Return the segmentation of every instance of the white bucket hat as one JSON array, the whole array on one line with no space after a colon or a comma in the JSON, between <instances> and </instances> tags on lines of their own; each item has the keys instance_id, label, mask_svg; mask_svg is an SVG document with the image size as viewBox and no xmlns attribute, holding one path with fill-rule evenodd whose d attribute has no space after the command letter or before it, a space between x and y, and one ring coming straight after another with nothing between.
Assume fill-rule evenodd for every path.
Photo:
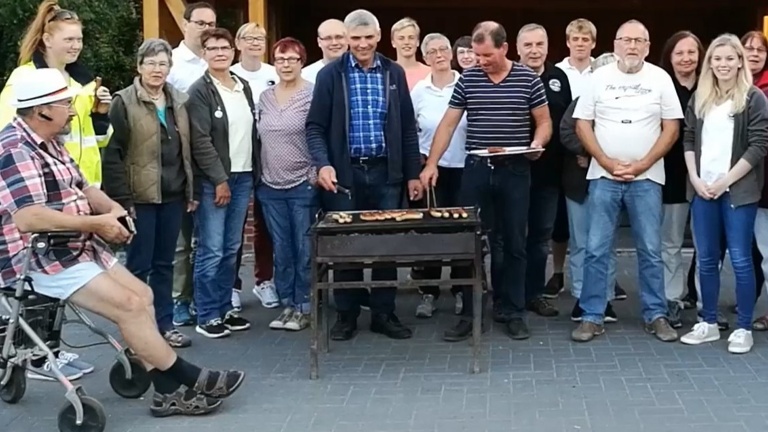
<instances>
[{"instance_id":1,"label":"white bucket hat","mask_svg":"<svg viewBox=\"0 0 768 432\"><path fill-rule=\"evenodd\" d=\"M13 90L15 97L11 104L16 109L28 108L48 104L53 102L71 98L75 96L76 92L68 87L66 80L59 70L51 68L42 68L29 71L13 83Z\"/></svg>"}]
</instances>

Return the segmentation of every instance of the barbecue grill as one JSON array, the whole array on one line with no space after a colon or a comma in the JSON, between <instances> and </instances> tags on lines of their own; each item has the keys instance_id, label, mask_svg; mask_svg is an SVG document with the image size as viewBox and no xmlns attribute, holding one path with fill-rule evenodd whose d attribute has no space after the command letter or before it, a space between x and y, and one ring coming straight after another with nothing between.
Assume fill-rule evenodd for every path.
<instances>
[{"instance_id":1,"label":"barbecue grill","mask_svg":"<svg viewBox=\"0 0 768 432\"><path fill-rule=\"evenodd\" d=\"M311 292L311 318L310 379L317 379L319 370L318 357L320 341L324 341L324 351L329 352L329 319L320 307L319 296L321 290L347 289L364 287L373 289L389 287L414 289L426 285L448 286L457 285L473 285L473 323L471 373L479 373L482 296L483 287L482 230L477 209L473 207L463 208L466 217L437 218L430 215L428 209L417 210L423 213L423 219L398 221L394 219L364 221L360 217L365 211L344 212L345 222L338 222L339 213L320 214L312 229ZM426 280L351 282L329 282L329 273L334 270L353 269L369 269L379 267L417 267L431 265L439 266L466 265L473 269L471 278ZM415 211L411 209L397 212Z\"/></svg>"}]
</instances>

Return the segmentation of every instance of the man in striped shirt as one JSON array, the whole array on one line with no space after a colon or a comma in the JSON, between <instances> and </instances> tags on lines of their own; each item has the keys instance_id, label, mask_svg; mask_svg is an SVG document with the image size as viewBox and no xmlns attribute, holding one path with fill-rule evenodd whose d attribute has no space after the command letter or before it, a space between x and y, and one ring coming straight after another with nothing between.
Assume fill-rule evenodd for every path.
<instances>
[{"instance_id":1,"label":"man in striped shirt","mask_svg":"<svg viewBox=\"0 0 768 432\"><path fill-rule=\"evenodd\" d=\"M456 86L448 109L436 131L428 159L420 177L425 186L437 184L437 163L448 147L452 134L466 111L467 117L467 148L511 147L528 148L544 148L552 135L552 124L544 88L538 75L528 67L507 59L508 48L506 31L499 23L483 22L474 27L472 45L477 57L479 66L465 70ZM527 339L530 335L524 319L525 307L526 235L530 192L530 159L536 159L541 153L531 153L526 156L495 156L490 158L468 157L465 166L465 175L462 188L463 202L468 205L479 205L485 229L490 230L491 252L491 277L494 282L494 320L505 324L510 337L514 339ZM471 335L471 321L464 316L456 326L446 331L445 340L460 340ZM472 315L472 304L465 304L464 315ZM471 292L464 292L465 301L471 302ZM531 123L535 124L535 133L531 133Z\"/></svg>"}]
</instances>

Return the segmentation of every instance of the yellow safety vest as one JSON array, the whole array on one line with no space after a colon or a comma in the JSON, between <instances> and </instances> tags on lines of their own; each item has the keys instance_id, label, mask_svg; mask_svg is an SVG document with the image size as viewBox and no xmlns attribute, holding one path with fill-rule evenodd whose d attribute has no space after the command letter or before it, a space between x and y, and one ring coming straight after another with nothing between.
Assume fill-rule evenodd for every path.
<instances>
[{"instance_id":1,"label":"yellow safety vest","mask_svg":"<svg viewBox=\"0 0 768 432\"><path fill-rule=\"evenodd\" d=\"M111 125L106 135L96 135L91 117L91 112L95 97L95 82L88 83L84 86L70 77L69 86L78 92L73 101L73 107L76 114L71 123L71 132L64 137L65 147L82 172L89 184L100 187L102 180L102 173L100 149L107 146L112 130ZM9 123L15 115L16 109L10 105L15 98L13 94L13 83L26 72L36 67L30 62L16 68L12 73L0 95L0 129Z\"/></svg>"}]
</instances>

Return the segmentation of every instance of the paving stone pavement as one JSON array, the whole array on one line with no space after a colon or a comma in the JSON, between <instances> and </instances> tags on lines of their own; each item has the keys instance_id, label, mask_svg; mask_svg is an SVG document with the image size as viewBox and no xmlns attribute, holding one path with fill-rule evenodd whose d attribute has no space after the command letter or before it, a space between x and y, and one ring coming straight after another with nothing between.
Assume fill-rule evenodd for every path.
<instances>
[{"instance_id":1,"label":"paving stone pavement","mask_svg":"<svg viewBox=\"0 0 768 432\"><path fill-rule=\"evenodd\" d=\"M698 348L659 342L642 331L635 279L636 259L632 255L620 257L620 281L630 294L630 300L615 303L621 322L608 325L606 334L585 345L568 340L573 324L567 319L573 302L565 293L558 302L562 315L556 319L530 318L533 337L526 341L510 341L497 326L484 336L482 374L469 375L470 346L465 343L450 344L441 341L441 331L455 320L449 294L439 299L441 309L431 321L413 318L417 295L405 292L399 296L398 313L403 321L415 329L413 340L393 341L367 331L368 314L364 312L360 321L361 331L353 342L332 344L330 353L322 357L319 381L309 381L308 333L271 332L266 325L278 312L260 307L249 293L244 294L246 316L254 321L254 329L223 340L209 341L187 329L195 344L181 353L189 360L214 368L241 368L249 373L245 385L217 414L209 417L154 419L148 414L149 394L142 400L124 400L111 391L106 377L114 355L102 346L80 351L82 357L98 366L94 373L79 381L90 394L100 400L108 413L108 431L125 432L254 431L265 432L484 432L520 431L541 432L731 432L768 431L768 337L755 332L755 348L749 355L737 356L727 353L725 340ZM0 409L0 432L55 431L57 411L65 402L61 385L30 380L25 398L17 405L3 405ZM93 342L94 338L73 326L64 333L76 343ZM732 274L724 275L723 305L733 300ZM688 312L687 319L691 324L695 314Z\"/></svg>"}]
</instances>

